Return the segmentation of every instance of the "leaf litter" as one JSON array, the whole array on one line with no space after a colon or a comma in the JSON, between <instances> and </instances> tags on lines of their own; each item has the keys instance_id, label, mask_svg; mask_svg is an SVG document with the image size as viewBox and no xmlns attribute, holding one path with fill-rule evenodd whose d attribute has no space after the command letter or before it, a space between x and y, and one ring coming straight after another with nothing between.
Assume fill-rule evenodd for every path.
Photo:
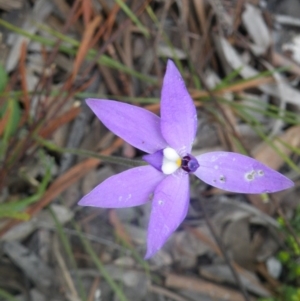
<instances>
[{"instance_id":1,"label":"leaf litter","mask_svg":"<svg viewBox=\"0 0 300 301\"><path fill-rule=\"evenodd\" d=\"M0 1L1 51L4 55L0 75L0 132L1 136L0 155L0 205L18 202L37 193L44 177L50 156L52 161L51 180L40 198L27 207L14 212L15 216L27 215L28 221L8 217L0 219L1 246L0 266L1 270L0 287L12 298L23 300L29 295L34 300L197 300L256 300L264 297L279 296L276 285L297 285L297 281L289 280L285 265L276 259L279 250L288 250L287 237L294 237L296 246L299 234L281 230L280 217L287 221L288 228L299 204L296 198L299 180L299 70L296 38L299 33L299 18L268 1L267 7L260 6L256 0L235 6L229 1L126 1L122 4L118 1L81 1L15 0L9 4ZM297 183L292 191L269 196L259 195L241 195L223 192L191 179L191 203L185 223L171 236L164 248L150 261L144 262L145 239L150 207L109 210L81 209L76 204L82 195L109 175L124 171L123 166L68 153L62 154L39 143L38 136L63 148L84 149L97 153L139 159L143 154L112 135L102 124L98 124L86 106L83 99L95 94L102 98L118 99L127 96L129 101L159 113L159 104L146 105L138 99L159 99L161 82L168 57L174 60L179 67L198 109L198 131L193 148L193 155L223 150L251 155L265 164L285 174ZM211 225L222 241L221 245L211 231ZM202 207L203 203L210 222L208 224Z\"/></svg>"}]
</instances>

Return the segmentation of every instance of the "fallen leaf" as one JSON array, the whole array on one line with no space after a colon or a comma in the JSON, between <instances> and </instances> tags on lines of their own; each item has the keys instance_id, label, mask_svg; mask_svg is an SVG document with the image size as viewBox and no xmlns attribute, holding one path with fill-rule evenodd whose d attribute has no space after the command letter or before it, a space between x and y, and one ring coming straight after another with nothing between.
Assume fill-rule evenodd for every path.
<instances>
[{"instance_id":1,"label":"fallen leaf","mask_svg":"<svg viewBox=\"0 0 300 301\"><path fill-rule=\"evenodd\" d=\"M233 301L244 301L244 298L242 294L230 288L226 288L226 287L203 280L198 278L180 275L172 274L168 274L166 277L166 286L172 288L189 290L201 293L209 296L214 299L228 300ZM250 298L251 301L255 300L254 298Z\"/></svg>"},{"instance_id":2,"label":"fallen leaf","mask_svg":"<svg viewBox=\"0 0 300 301\"><path fill-rule=\"evenodd\" d=\"M284 164L284 160L267 142L263 142L252 152L254 158L259 161L265 164L269 167L273 169L277 170ZM277 138L286 143L294 147L300 147L300 126L297 125L292 127L287 130L281 135L277 137ZM275 138L272 139L275 148L276 148L281 152L288 156L290 155L292 151L281 143Z\"/></svg>"}]
</instances>

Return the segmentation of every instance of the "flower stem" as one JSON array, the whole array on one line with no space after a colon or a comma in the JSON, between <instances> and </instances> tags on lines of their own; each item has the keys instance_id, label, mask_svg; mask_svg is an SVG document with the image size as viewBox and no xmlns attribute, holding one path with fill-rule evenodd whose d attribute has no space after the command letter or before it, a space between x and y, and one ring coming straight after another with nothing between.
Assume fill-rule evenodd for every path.
<instances>
[{"instance_id":1,"label":"flower stem","mask_svg":"<svg viewBox=\"0 0 300 301\"><path fill-rule=\"evenodd\" d=\"M98 153L86 150L78 149L66 148L62 148L40 137L35 137L35 139L39 144L43 146L49 150L61 153L72 153L72 154L84 156L89 157L93 157L101 160L107 163L118 164L130 167L142 166L147 165L147 163L143 161L138 160L134 160L126 158L117 157L98 154Z\"/></svg>"}]
</instances>

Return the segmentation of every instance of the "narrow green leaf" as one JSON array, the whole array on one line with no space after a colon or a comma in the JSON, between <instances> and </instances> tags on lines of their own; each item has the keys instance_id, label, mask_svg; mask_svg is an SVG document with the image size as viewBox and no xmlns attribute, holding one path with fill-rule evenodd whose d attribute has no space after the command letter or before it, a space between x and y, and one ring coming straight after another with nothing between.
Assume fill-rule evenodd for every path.
<instances>
[{"instance_id":1,"label":"narrow green leaf","mask_svg":"<svg viewBox=\"0 0 300 301\"><path fill-rule=\"evenodd\" d=\"M77 264L73 253L72 248L67 236L66 235L61 224L56 216L54 211L49 206L49 210L51 215L53 219L59 236L65 250L67 254L73 269L75 272L75 278L77 283L79 287L79 293L81 300L82 301L86 300L86 292L83 285L82 281L78 273ZM76 287L77 289L77 284Z\"/></svg>"},{"instance_id":2,"label":"narrow green leaf","mask_svg":"<svg viewBox=\"0 0 300 301\"><path fill-rule=\"evenodd\" d=\"M159 103L159 98L155 97L133 97L121 95L105 94L94 93L88 92L80 92L75 94L76 98L84 99L87 98L95 98L104 99L119 100L130 103L152 104L156 104ZM8 92L0 92L0 97L9 97L16 98L20 97L24 95L24 91L12 91ZM67 92L61 93L61 91L53 89L50 93L49 95L52 96L62 95L63 96L67 95ZM43 91L39 92L34 95L44 95ZM29 91L28 93L29 95L33 95L33 91Z\"/></svg>"},{"instance_id":3,"label":"narrow green leaf","mask_svg":"<svg viewBox=\"0 0 300 301\"><path fill-rule=\"evenodd\" d=\"M0 118L3 118L7 113L9 118L8 119L5 127L4 130L2 138L0 141L0 161L4 158L8 144L10 139L14 134L17 130L21 117L21 110L18 102L14 99L8 99L0 109Z\"/></svg>"},{"instance_id":4,"label":"narrow green leaf","mask_svg":"<svg viewBox=\"0 0 300 301\"><path fill-rule=\"evenodd\" d=\"M148 29L143 25L132 11L127 5L124 1L120 0L115 0L116 3L120 6L123 11L141 31L146 36L144 37L149 38L150 35Z\"/></svg>"},{"instance_id":5,"label":"narrow green leaf","mask_svg":"<svg viewBox=\"0 0 300 301\"><path fill-rule=\"evenodd\" d=\"M133 70L106 55L102 55L98 60L98 63L105 66L116 69L123 72L145 81L151 84L157 84L157 79L140 73ZM56 41L30 33L0 18L0 25L10 30L28 38L31 40L36 41L46 46L52 47L55 45ZM59 46L59 50L63 53L76 56L80 42L76 40L66 36L53 30L48 27L48 31L53 33L63 41L68 43L72 45L63 44ZM87 60L92 60L97 54L96 50L90 49L86 57ZM46 28L46 26L39 24L39 28Z\"/></svg>"},{"instance_id":6,"label":"narrow green leaf","mask_svg":"<svg viewBox=\"0 0 300 301\"><path fill-rule=\"evenodd\" d=\"M178 58L175 51L174 47L167 34L162 29L162 36L164 41L169 47L172 53L172 59L174 59L175 63L177 66L181 74L183 74L183 67L181 62ZM160 24L159 20L150 5L149 5L146 7L146 11L153 22L158 29L160 29Z\"/></svg>"},{"instance_id":7,"label":"narrow green leaf","mask_svg":"<svg viewBox=\"0 0 300 301\"><path fill-rule=\"evenodd\" d=\"M1 63L0 65L0 92L4 91L5 88L8 81L8 76L5 69Z\"/></svg>"},{"instance_id":8,"label":"narrow green leaf","mask_svg":"<svg viewBox=\"0 0 300 301\"><path fill-rule=\"evenodd\" d=\"M3 117L8 111L10 117L6 125L4 133L4 138L2 139L8 140L16 131L18 127L21 117L21 111L20 106L16 99L13 99L9 98L0 109L0 118L4 118Z\"/></svg>"},{"instance_id":9,"label":"narrow green leaf","mask_svg":"<svg viewBox=\"0 0 300 301\"><path fill-rule=\"evenodd\" d=\"M299 173L300 173L300 168L285 154L280 150L276 146L273 141L269 139L265 133L261 130L258 128L261 126L258 122L253 116L242 109L241 108L238 112L241 118L242 117L250 126L251 124L252 129L270 146L292 169Z\"/></svg>"},{"instance_id":10,"label":"narrow green leaf","mask_svg":"<svg viewBox=\"0 0 300 301\"><path fill-rule=\"evenodd\" d=\"M9 218L16 219L20 220L27 221L30 219L30 215L24 212L7 211L2 211L0 207L0 218Z\"/></svg>"},{"instance_id":11,"label":"narrow green leaf","mask_svg":"<svg viewBox=\"0 0 300 301\"><path fill-rule=\"evenodd\" d=\"M0 205L0 217L7 217L19 219L23 220L27 220L30 216L26 213L21 211L25 210L28 206L36 202L42 197L45 192L48 185L51 179L51 163L49 163L46 170L45 174L40 184L37 189L37 192L33 195L24 199L10 202L2 203Z\"/></svg>"},{"instance_id":12,"label":"narrow green leaf","mask_svg":"<svg viewBox=\"0 0 300 301\"><path fill-rule=\"evenodd\" d=\"M0 289L0 296L4 298L5 298L6 301L18 301L16 298L1 288Z\"/></svg>"},{"instance_id":13,"label":"narrow green leaf","mask_svg":"<svg viewBox=\"0 0 300 301\"><path fill-rule=\"evenodd\" d=\"M241 65L241 67L235 70L234 70L230 73L224 78L222 79L220 83L216 85L215 90L221 89L229 85L233 79L235 79L240 73L243 67Z\"/></svg>"},{"instance_id":14,"label":"narrow green leaf","mask_svg":"<svg viewBox=\"0 0 300 301\"><path fill-rule=\"evenodd\" d=\"M47 148L47 149L61 153L71 153L73 154L96 158L108 163L118 164L130 167L147 165L147 163L143 161L135 160L133 160L125 158L110 156L103 155L93 152L85 150L77 149L63 148L59 147L51 142L40 137L35 137L36 141L40 144Z\"/></svg>"},{"instance_id":15,"label":"narrow green leaf","mask_svg":"<svg viewBox=\"0 0 300 301\"><path fill-rule=\"evenodd\" d=\"M120 301L128 301L127 297L126 297L121 289L117 284L111 277L105 268L105 267L93 249L90 243L81 231L78 225L74 223L75 229L76 229L80 239L86 251L89 255L98 269L100 273L101 273L103 277L117 295Z\"/></svg>"}]
</instances>

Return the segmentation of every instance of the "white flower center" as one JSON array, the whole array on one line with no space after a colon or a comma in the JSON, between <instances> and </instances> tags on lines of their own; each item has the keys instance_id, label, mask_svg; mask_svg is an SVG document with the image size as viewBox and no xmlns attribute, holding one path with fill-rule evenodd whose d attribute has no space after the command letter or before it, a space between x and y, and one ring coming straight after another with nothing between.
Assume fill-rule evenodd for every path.
<instances>
[{"instance_id":1,"label":"white flower center","mask_svg":"<svg viewBox=\"0 0 300 301\"><path fill-rule=\"evenodd\" d=\"M168 147L163 150L163 155L162 172L165 174L171 174L175 172L181 165L181 158L175 150L169 147Z\"/></svg>"}]
</instances>

